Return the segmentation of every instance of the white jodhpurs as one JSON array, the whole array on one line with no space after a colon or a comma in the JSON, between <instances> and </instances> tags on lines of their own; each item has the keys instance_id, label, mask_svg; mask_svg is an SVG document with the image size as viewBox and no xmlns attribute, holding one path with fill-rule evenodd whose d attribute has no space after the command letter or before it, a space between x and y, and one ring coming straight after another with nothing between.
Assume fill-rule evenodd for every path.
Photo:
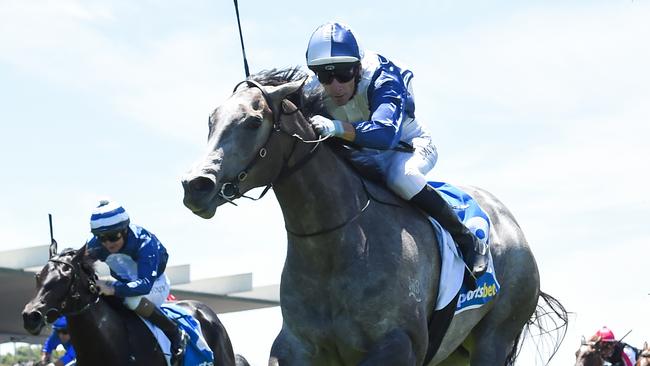
<instances>
[{"instance_id":1,"label":"white jodhpurs","mask_svg":"<svg viewBox=\"0 0 650 366\"><path fill-rule=\"evenodd\" d=\"M148 299L157 306L160 307L164 303L168 296L170 291L170 283L168 277L164 273L157 278L152 287L150 292L145 295L129 297L124 298L124 302L125 306L132 310L134 310L139 306L140 300L144 297Z\"/></svg>"},{"instance_id":2,"label":"white jodhpurs","mask_svg":"<svg viewBox=\"0 0 650 366\"><path fill-rule=\"evenodd\" d=\"M424 188L427 183L426 174L435 166L438 157L437 150L431 139L431 136L423 125L416 119L407 119L404 123L401 140L413 146L414 152L407 152L392 150L380 150L365 148L351 151L348 155L353 164L357 166L362 171L371 172L372 176L384 181L388 188L405 200L409 200Z\"/></svg>"},{"instance_id":3,"label":"white jodhpurs","mask_svg":"<svg viewBox=\"0 0 650 366\"><path fill-rule=\"evenodd\" d=\"M411 152L388 150L360 149L349 153L349 159L362 171L370 172L377 179L384 181L388 188L405 200L409 200L424 188L427 183L426 175L435 165L437 161L437 151L428 136L414 138L407 142L413 145L415 151Z\"/></svg>"},{"instance_id":4,"label":"white jodhpurs","mask_svg":"<svg viewBox=\"0 0 650 366\"><path fill-rule=\"evenodd\" d=\"M388 156L388 166L385 174L387 186L398 195L405 200L409 200L424 188L427 183L426 175L435 165L437 161L437 149L428 137L416 137L411 142L415 150L413 153L399 152L394 152Z\"/></svg>"}]
</instances>

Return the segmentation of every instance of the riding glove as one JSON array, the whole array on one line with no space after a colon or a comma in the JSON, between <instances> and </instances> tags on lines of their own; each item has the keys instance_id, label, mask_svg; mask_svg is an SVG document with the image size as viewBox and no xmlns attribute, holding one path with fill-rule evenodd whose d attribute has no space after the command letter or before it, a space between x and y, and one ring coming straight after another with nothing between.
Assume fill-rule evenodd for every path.
<instances>
[{"instance_id":1,"label":"riding glove","mask_svg":"<svg viewBox=\"0 0 650 366\"><path fill-rule=\"evenodd\" d=\"M310 122L312 126L317 133L322 136L330 136L338 137L342 136L345 132L341 121L337 120L331 120L327 118L320 115L316 115L310 118Z\"/></svg>"}]
</instances>

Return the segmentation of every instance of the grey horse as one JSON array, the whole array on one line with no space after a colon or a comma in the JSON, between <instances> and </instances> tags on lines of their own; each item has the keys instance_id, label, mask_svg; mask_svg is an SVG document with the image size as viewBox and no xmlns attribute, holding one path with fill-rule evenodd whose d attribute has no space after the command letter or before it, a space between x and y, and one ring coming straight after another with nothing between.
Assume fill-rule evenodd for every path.
<instances>
[{"instance_id":1,"label":"grey horse","mask_svg":"<svg viewBox=\"0 0 650 366\"><path fill-rule=\"evenodd\" d=\"M287 235L287 255L281 279L280 294L283 325L272 346L269 365L423 365L428 347L428 325L438 293L441 260L432 226L422 213L374 183L365 180L327 144L320 143L306 118L319 112L317 98L302 95L303 73L295 68L260 73L237 85L233 94L210 115L208 150L183 179L184 204L196 215L209 220L220 205L231 202L255 187L272 187L283 214ZM441 345L429 365L447 364L496 365L513 364L522 330L535 314L539 299L556 300L540 291L537 265L521 229L508 209L491 194L478 188L468 190L492 219L491 250L502 291L494 301L475 310L465 311L453 319Z\"/></svg>"}]
</instances>

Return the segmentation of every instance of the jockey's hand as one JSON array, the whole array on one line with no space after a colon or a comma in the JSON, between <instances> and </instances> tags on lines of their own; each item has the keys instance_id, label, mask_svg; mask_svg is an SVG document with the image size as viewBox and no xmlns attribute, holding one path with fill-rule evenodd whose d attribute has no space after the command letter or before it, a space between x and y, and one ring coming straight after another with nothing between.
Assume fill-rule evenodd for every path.
<instances>
[{"instance_id":1,"label":"jockey's hand","mask_svg":"<svg viewBox=\"0 0 650 366\"><path fill-rule=\"evenodd\" d=\"M99 291L100 295L109 296L111 296L115 294L115 289L112 283L112 282L100 280L96 282L98 288L99 286Z\"/></svg>"},{"instance_id":2,"label":"jockey's hand","mask_svg":"<svg viewBox=\"0 0 650 366\"><path fill-rule=\"evenodd\" d=\"M50 365L50 354L43 353L41 359L34 364L34 366L47 366L49 363Z\"/></svg>"},{"instance_id":3,"label":"jockey's hand","mask_svg":"<svg viewBox=\"0 0 650 366\"><path fill-rule=\"evenodd\" d=\"M315 132L324 137L325 136L342 137L345 132L342 122L337 120L331 120L327 118L320 115L316 115L310 118L310 122Z\"/></svg>"}]
</instances>

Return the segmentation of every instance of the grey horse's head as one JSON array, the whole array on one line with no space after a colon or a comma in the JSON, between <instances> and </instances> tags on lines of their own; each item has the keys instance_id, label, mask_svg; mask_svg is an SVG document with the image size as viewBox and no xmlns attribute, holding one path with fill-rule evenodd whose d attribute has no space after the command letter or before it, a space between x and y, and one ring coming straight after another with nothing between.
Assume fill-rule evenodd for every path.
<instances>
[{"instance_id":1,"label":"grey horse's head","mask_svg":"<svg viewBox=\"0 0 650 366\"><path fill-rule=\"evenodd\" d=\"M209 119L209 129L207 150L182 179L185 206L198 216L208 219L215 215L216 208L227 202L231 202L253 188L270 184L280 171L289 153L287 150L294 140L290 135L313 136L313 131L308 131L301 113L298 113L296 105L301 98L292 98L299 95L306 75L297 69L273 70L256 75L238 85L231 96L213 111Z\"/></svg>"}]
</instances>

